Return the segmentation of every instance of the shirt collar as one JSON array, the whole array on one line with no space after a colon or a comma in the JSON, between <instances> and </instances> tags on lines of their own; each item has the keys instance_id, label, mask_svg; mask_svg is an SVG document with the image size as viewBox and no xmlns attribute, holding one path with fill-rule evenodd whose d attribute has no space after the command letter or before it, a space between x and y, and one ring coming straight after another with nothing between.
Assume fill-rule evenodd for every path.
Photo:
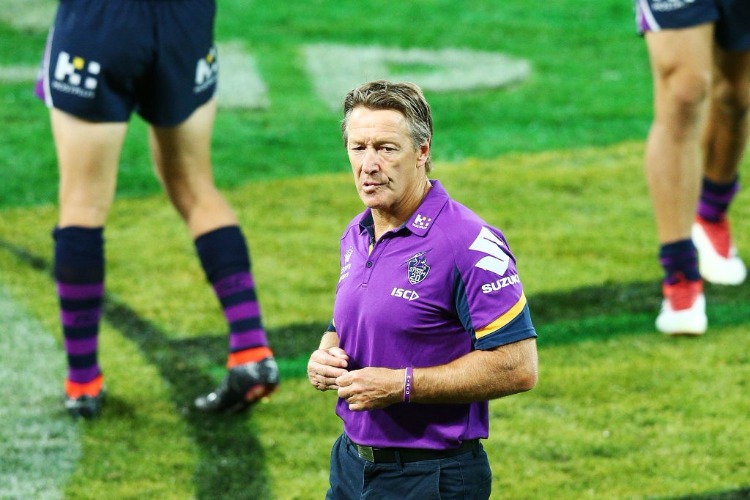
<instances>
[{"instance_id":1,"label":"shirt collar","mask_svg":"<svg viewBox=\"0 0 750 500\"><path fill-rule=\"evenodd\" d=\"M399 231L404 228L419 236L425 236L433 225L440 212L447 202L449 197L447 192L438 180L430 180L431 188L417 209L403 225L397 230ZM373 227L374 223L371 210L368 208L363 214L359 222L361 232Z\"/></svg>"}]
</instances>

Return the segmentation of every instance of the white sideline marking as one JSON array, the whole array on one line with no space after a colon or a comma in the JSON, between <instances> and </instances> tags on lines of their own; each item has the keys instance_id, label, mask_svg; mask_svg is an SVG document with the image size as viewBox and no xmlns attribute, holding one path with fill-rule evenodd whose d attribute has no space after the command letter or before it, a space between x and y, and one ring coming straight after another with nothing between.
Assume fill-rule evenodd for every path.
<instances>
[{"instance_id":1,"label":"white sideline marking","mask_svg":"<svg viewBox=\"0 0 750 500\"><path fill-rule=\"evenodd\" d=\"M393 49L371 46L353 46L330 44L315 44L304 47L308 72L313 77L315 90L320 98L333 110L338 110L347 91L364 82L377 79L385 79L397 81L409 81L417 84L425 90L438 92L474 90L484 88L501 88L526 80L532 69L528 61L507 56L503 54L460 49L433 50L429 49ZM427 66L429 71L415 70L420 65ZM410 65L416 68L409 72ZM397 65L404 66L401 71Z\"/></svg>"},{"instance_id":2,"label":"white sideline marking","mask_svg":"<svg viewBox=\"0 0 750 500\"><path fill-rule=\"evenodd\" d=\"M257 69L254 57L245 50L241 42L228 42L224 43L217 43L219 57L220 73L217 100L219 107L231 109L264 109L270 106L267 89Z\"/></svg>"},{"instance_id":3,"label":"white sideline marking","mask_svg":"<svg viewBox=\"0 0 750 500\"><path fill-rule=\"evenodd\" d=\"M35 81L39 70L38 66L27 66L16 65L12 66L0 66L0 82L7 83L14 83L33 82Z\"/></svg>"},{"instance_id":4,"label":"white sideline marking","mask_svg":"<svg viewBox=\"0 0 750 500\"><path fill-rule=\"evenodd\" d=\"M62 498L65 485L74 471L81 453L77 427L74 421L64 412L61 401L65 363L64 354L52 336L36 321L29 317L0 285L0 390L0 498L36 498L53 499Z\"/></svg>"},{"instance_id":5,"label":"white sideline marking","mask_svg":"<svg viewBox=\"0 0 750 500\"><path fill-rule=\"evenodd\" d=\"M57 6L59 0L3 0L3 6L0 10L0 21L4 21L19 30L26 30L38 32L43 32L49 29L52 23Z\"/></svg>"},{"instance_id":6,"label":"white sideline marking","mask_svg":"<svg viewBox=\"0 0 750 500\"><path fill-rule=\"evenodd\" d=\"M270 106L267 88L257 69L254 57L246 51L239 42L217 43L219 54L219 62L221 66L217 98L219 107L227 109L264 109ZM37 79L39 66L22 65L0 66L0 83L33 83ZM40 47L40 59L42 49Z\"/></svg>"}]
</instances>

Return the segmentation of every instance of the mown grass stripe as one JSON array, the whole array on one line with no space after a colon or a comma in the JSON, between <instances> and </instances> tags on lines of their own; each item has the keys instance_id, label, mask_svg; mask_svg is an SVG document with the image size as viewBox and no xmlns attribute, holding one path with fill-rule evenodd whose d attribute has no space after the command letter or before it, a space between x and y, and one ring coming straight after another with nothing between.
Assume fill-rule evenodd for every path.
<instances>
[{"instance_id":1,"label":"mown grass stripe","mask_svg":"<svg viewBox=\"0 0 750 500\"><path fill-rule=\"evenodd\" d=\"M81 451L77 424L64 414L61 402L62 384L61 375L64 371L64 357L51 334L27 314L19 304L15 302L4 287L0 286L0 324L3 330L0 341L0 434L0 498L62 498L65 485L75 469Z\"/></svg>"},{"instance_id":2,"label":"mown grass stripe","mask_svg":"<svg viewBox=\"0 0 750 500\"><path fill-rule=\"evenodd\" d=\"M208 416L193 409L192 402L199 391L211 389L224 374L223 363L217 371L212 363L223 361L226 354L226 339L213 336L184 340L172 340L161 329L142 318L131 307L109 294L105 296L104 322L134 343L143 354L160 372L171 388L171 397L188 424L193 438L202 451L203 459L194 477L198 496L209 498L217 491L227 492L228 497L240 498L232 493L240 494L249 488L264 499L270 494L264 473L248 475L247 470L263 471L263 451L254 434L246 432L244 415L232 416ZM0 250L4 249L35 271L47 274L51 272L51 263L30 251L0 238ZM56 402L44 401L26 408L23 416L36 415L30 421L61 406ZM52 352L55 362L46 365L54 367L53 375L44 374L48 387L51 379L60 388L59 373L63 373L64 354L60 352ZM29 487L41 487L45 485L36 476L26 474ZM24 380L12 380L6 388L24 387ZM50 458L41 456L37 469L43 469ZM59 424L70 420L64 415L53 415ZM23 374L33 370L17 366L14 372ZM3 353L13 353L12 349L1 349L0 361L4 367ZM217 377L213 379L206 374L216 371ZM116 401L108 401L108 407L115 407ZM16 395L20 407L24 397ZM222 430L216 433L216 426L220 423ZM20 471L13 471L16 476L24 476ZM31 335L18 335L29 340ZM25 348L23 352L31 352L31 348ZM75 460L67 460L72 466Z\"/></svg>"}]
</instances>

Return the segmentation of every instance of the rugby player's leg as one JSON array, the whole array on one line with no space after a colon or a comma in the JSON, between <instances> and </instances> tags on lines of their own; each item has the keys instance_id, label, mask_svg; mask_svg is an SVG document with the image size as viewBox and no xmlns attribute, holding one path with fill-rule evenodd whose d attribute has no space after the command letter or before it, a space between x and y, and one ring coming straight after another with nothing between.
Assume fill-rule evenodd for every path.
<instances>
[{"instance_id":1,"label":"rugby player's leg","mask_svg":"<svg viewBox=\"0 0 750 500\"><path fill-rule=\"evenodd\" d=\"M732 241L727 213L728 208L739 189L738 169L746 146L748 129L747 116L750 105L750 52L726 52L716 47L714 82L708 119L704 137L705 160L704 165L704 178L697 215L693 229L693 239L699 251L701 275L712 283L732 285L743 283L747 274L746 267L739 257Z\"/></svg>"},{"instance_id":2,"label":"rugby player's leg","mask_svg":"<svg viewBox=\"0 0 750 500\"><path fill-rule=\"evenodd\" d=\"M179 125L171 127L162 127L150 126L149 131L150 145L157 175L172 203L186 223L193 239L221 227L237 225L238 221L233 211L215 186L211 161L211 139L216 111L216 100L212 99L192 113L190 117Z\"/></svg>"},{"instance_id":3,"label":"rugby player's leg","mask_svg":"<svg viewBox=\"0 0 750 500\"><path fill-rule=\"evenodd\" d=\"M726 52L717 48L715 60L715 75L709 115L704 139L706 146L705 177L716 183L726 183L735 180L747 142L748 126L747 118L750 107L750 51L740 52Z\"/></svg>"},{"instance_id":4,"label":"rugby player's leg","mask_svg":"<svg viewBox=\"0 0 750 500\"><path fill-rule=\"evenodd\" d=\"M244 410L261 398L273 391L278 383L278 370L263 327L251 269L249 253L246 241L233 211L215 186L210 158L211 138L217 103L212 99L192 113L188 119L174 127L150 127L150 141L157 174L173 204L185 221L194 240L202 266L219 300L229 327L229 354L227 360L228 373L221 385L214 391L196 400L196 406L203 411L223 412Z\"/></svg>"},{"instance_id":5,"label":"rugby player's leg","mask_svg":"<svg viewBox=\"0 0 750 500\"><path fill-rule=\"evenodd\" d=\"M654 87L654 119L647 139L645 164L647 181L654 210L658 238L661 246L659 255L666 274L663 286L665 298L661 312L657 320L657 329L668 334L700 334L706 330L705 309L701 278L698 271L697 254L691 239L691 229L698 200L701 179L702 163L701 135L707 114L711 80L713 53L713 24L704 24L689 28L651 32L645 35L651 63Z\"/></svg>"},{"instance_id":6,"label":"rugby player's leg","mask_svg":"<svg viewBox=\"0 0 750 500\"><path fill-rule=\"evenodd\" d=\"M86 121L53 108L51 112L51 121L59 168L59 221L53 233L55 244L54 271L60 305L63 336L68 362L68 372L65 384L65 405L70 415L91 418L99 414L104 397L103 378L98 362L98 336L104 290L104 271L105 265L103 228L114 197L118 163L127 128L127 123L98 123Z\"/></svg>"},{"instance_id":7,"label":"rugby player's leg","mask_svg":"<svg viewBox=\"0 0 750 500\"><path fill-rule=\"evenodd\" d=\"M111 122L90 122L53 108L51 112L51 121L59 168L60 181L59 188L59 227L75 226L90 227L103 227L114 198L118 166L127 128L127 123Z\"/></svg>"}]
</instances>

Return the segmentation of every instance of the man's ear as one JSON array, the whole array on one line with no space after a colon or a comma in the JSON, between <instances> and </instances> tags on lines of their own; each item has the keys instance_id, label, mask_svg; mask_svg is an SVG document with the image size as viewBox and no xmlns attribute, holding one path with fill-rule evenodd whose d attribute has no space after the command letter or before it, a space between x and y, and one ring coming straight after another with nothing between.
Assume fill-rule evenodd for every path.
<instances>
[{"instance_id":1,"label":"man's ear","mask_svg":"<svg viewBox=\"0 0 750 500\"><path fill-rule=\"evenodd\" d=\"M417 166L424 166L429 158L430 156L430 143L429 141L422 144L419 149L419 154L417 160Z\"/></svg>"}]
</instances>

